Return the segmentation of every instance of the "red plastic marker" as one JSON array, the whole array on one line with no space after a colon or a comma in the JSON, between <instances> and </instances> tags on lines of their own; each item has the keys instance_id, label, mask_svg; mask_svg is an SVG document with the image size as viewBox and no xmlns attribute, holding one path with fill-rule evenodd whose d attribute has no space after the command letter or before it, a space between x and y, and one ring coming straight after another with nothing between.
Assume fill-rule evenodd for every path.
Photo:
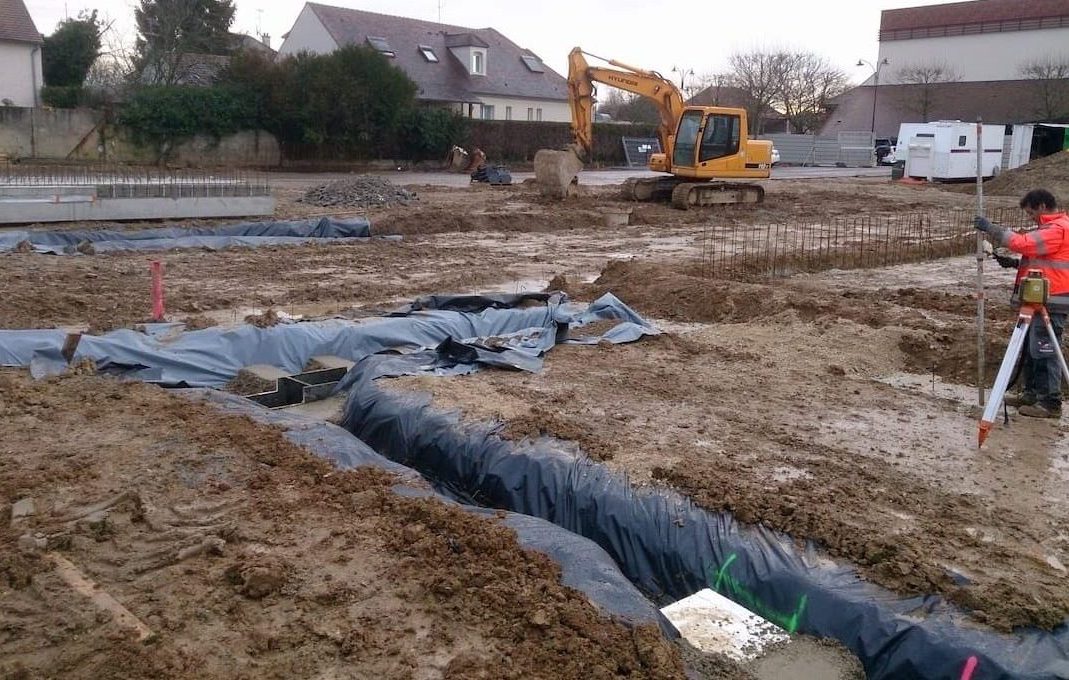
<instances>
[{"instance_id":1,"label":"red plastic marker","mask_svg":"<svg viewBox=\"0 0 1069 680\"><path fill-rule=\"evenodd\" d=\"M971 656L967 661L960 680L971 680L972 677L978 665L978 660L976 656Z\"/></svg>"},{"instance_id":2,"label":"red plastic marker","mask_svg":"<svg viewBox=\"0 0 1069 680\"><path fill-rule=\"evenodd\" d=\"M153 321L160 322L164 321L165 312L164 307L162 270L162 263L159 261L152 261L150 267L152 278L152 303L153 307L152 316Z\"/></svg>"}]
</instances>

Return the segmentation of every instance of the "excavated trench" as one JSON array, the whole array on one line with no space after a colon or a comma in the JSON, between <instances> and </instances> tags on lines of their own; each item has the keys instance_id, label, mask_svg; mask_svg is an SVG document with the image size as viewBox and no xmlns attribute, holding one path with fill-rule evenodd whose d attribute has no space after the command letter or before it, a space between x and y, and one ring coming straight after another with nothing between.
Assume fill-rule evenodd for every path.
<instances>
[{"instance_id":1,"label":"excavated trench","mask_svg":"<svg viewBox=\"0 0 1069 680\"><path fill-rule=\"evenodd\" d=\"M189 332L165 345L136 333L122 330L100 338L85 337L72 358L93 360L98 368L167 385L220 387L246 365L266 362L298 374L315 354L332 354L358 362L340 384L348 391L344 427L378 454L421 473L443 491L474 506L497 508L544 520L600 546L634 587L658 603L685 597L704 587L715 589L792 632L837 639L858 656L870 678L958 678L972 656L980 662L975 678L1063 678L1069 666L1069 628L1004 635L960 625L961 612L935 596L901 599L860 579L854 570L829 561L814 544L800 548L791 537L757 526L742 526L729 514L704 511L677 493L633 490L628 481L591 460L567 456L543 444L513 445L490 431L461 426L456 419L432 410L427 401L389 395L375 384L376 378L413 372L464 373L486 364L527 368L541 364L537 356L565 338L558 307L486 310L478 314L440 311L358 325L335 322ZM32 365L37 376L66 368L60 332L5 332L0 334L5 364ZM624 306L608 306L611 312L582 320L618 318L641 330L641 319ZM614 592L634 611L635 599L621 582ZM449 338L497 338L497 343L457 343ZM583 562L586 553L561 551L564 560ZM391 352L438 346L438 350L399 355ZM327 441L322 454L338 459Z\"/></svg>"}]
</instances>

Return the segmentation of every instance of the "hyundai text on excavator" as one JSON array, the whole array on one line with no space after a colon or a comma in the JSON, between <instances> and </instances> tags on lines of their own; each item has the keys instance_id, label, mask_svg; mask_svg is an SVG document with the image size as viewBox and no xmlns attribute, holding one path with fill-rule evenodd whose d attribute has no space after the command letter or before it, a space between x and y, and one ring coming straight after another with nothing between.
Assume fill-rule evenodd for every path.
<instances>
[{"instance_id":1,"label":"hyundai text on excavator","mask_svg":"<svg viewBox=\"0 0 1069 680\"><path fill-rule=\"evenodd\" d=\"M670 175L629 180L626 191L631 199L640 201L669 200L679 209L710 205L738 203L761 203L765 191L759 184L721 181L734 179L751 180L766 179L770 176L772 142L748 139L747 115L744 109L685 105L682 94L673 82L657 73L586 53L576 46L569 54L568 84L574 142L566 152L539 150L535 160L536 179L544 186L559 184L562 178L573 183L580 166L592 156L595 83L601 83L648 98L656 105L660 118L658 133L663 153L651 154L649 162L650 170ZM587 55L606 62L613 68L589 65Z\"/></svg>"}]
</instances>

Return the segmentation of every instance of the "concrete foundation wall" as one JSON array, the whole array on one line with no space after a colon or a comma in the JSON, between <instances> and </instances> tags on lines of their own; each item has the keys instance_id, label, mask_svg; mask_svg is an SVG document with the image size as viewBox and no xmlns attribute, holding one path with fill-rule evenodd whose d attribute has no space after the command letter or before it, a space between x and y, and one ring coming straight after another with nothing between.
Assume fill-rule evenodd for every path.
<instances>
[{"instance_id":1,"label":"concrete foundation wall","mask_svg":"<svg viewBox=\"0 0 1069 680\"><path fill-rule=\"evenodd\" d=\"M210 197L173 199L160 198L106 199L49 202L40 200L10 200L0 201L0 224L24 224L52 222L142 220L163 219L223 217L246 217L272 215L274 211L274 197L255 197Z\"/></svg>"}]
</instances>

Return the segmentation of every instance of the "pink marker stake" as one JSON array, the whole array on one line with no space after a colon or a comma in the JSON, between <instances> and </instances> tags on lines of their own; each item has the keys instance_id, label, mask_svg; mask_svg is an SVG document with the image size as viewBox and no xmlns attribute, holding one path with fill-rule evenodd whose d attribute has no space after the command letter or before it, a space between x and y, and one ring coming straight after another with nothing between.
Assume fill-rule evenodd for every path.
<instances>
[{"instance_id":1,"label":"pink marker stake","mask_svg":"<svg viewBox=\"0 0 1069 680\"><path fill-rule=\"evenodd\" d=\"M150 267L152 278L152 303L153 307L152 316L153 321L160 322L164 321L165 312L164 307L163 288L162 263L159 261L152 261Z\"/></svg>"},{"instance_id":2,"label":"pink marker stake","mask_svg":"<svg viewBox=\"0 0 1069 680\"><path fill-rule=\"evenodd\" d=\"M974 673L978 665L978 660L976 656L970 656L966 663L960 680L971 680Z\"/></svg>"}]
</instances>

